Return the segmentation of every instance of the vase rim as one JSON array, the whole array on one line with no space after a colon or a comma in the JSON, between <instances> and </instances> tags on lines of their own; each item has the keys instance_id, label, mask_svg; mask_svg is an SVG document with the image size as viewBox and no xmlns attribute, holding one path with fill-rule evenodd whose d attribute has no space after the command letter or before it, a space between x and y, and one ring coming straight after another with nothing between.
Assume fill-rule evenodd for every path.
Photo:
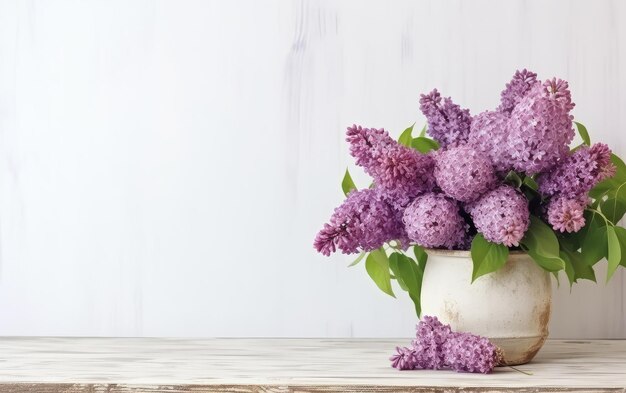
<instances>
[{"instance_id":1,"label":"vase rim","mask_svg":"<svg viewBox=\"0 0 626 393\"><path fill-rule=\"evenodd\" d=\"M429 255L436 255L452 257L463 258L471 258L471 251L467 250L456 250L438 249L424 248L425 252ZM510 250L508 255L525 255L527 252L520 250Z\"/></svg>"}]
</instances>

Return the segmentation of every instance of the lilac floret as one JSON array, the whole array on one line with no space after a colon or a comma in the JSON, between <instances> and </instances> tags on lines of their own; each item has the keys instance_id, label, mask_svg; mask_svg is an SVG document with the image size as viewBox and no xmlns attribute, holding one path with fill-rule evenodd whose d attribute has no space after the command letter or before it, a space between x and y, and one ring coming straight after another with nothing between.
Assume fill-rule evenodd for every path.
<instances>
[{"instance_id":1,"label":"lilac floret","mask_svg":"<svg viewBox=\"0 0 626 393\"><path fill-rule=\"evenodd\" d=\"M509 247L519 246L519 242L523 237L529 225L529 212L527 199L520 193L513 188L507 185L502 185L495 189L488 192L475 202L467 206L467 208L473 220L477 230L488 240L492 242L505 245Z\"/></svg>"},{"instance_id":2,"label":"lilac floret","mask_svg":"<svg viewBox=\"0 0 626 393\"><path fill-rule=\"evenodd\" d=\"M379 248L386 242L403 236L404 230L396 212L382 199L378 190L372 189L365 189L350 192L343 204L336 208L328 223L322 228L315 238L314 245L317 251L327 256L339 249L346 254L355 253L361 251L369 251Z\"/></svg>"},{"instance_id":3,"label":"lilac floret","mask_svg":"<svg viewBox=\"0 0 626 393\"><path fill-rule=\"evenodd\" d=\"M574 105L571 101L567 83L563 81L552 80L546 82L542 85L535 85L521 101L514 108L508 123L508 134L505 148L508 152L506 159L515 170L531 175L550 169L566 156L569 151L569 144L574 136L572 121L573 117L568 113Z\"/></svg>"},{"instance_id":4,"label":"lilac floret","mask_svg":"<svg viewBox=\"0 0 626 393\"><path fill-rule=\"evenodd\" d=\"M507 143L508 131L508 123L509 119L508 114L496 111L485 111L473 117L469 137L469 144L481 153L490 159L494 168L498 173L503 175L512 169L509 148Z\"/></svg>"},{"instance_id":5,"label":"lilac floret","mask_svg":"<svg viewBox=\"0 0 626 393\"><path fill-rule=\"evenodd\" d=\"M420 360L420 368L427 369L440 369L445 367L445 361L442 349L446 341L452 332L450 326L442 324L436 317L428 316L424 316L418 324L416 328L416 338L412 341L412 345Z\"/></svg>"},{"instance_id":6,"label":"lilac floret","mask_svg":"<svg viewBox=\"0 0 626 393\"><path fill-rule=\"evenodd\" d=\"M414 348L402 347L396 347L396 353L391 356L390 359L393 367L399 370L412 370L417 368L417 363L416 353Z\"/></svg>"},{"instance_id":7,"label":"lilac floret","mask_svg":"<svg viewBox=\"0 0 626 393\"><path fill-rule=\"evenodd\" d=\"M443 147L453 146L466 143L469 135L471 120L471 116L468 109L463 109L458 105L453 103L450 97L442 98L436 88L427 95L421 95L420 102L420 109L427 119L428 123L428 134Z\"/></svg>"},{"instance_id":8,"label":"lilac floret","mask_svg":"<svg viewBox=\"0 0 626 393\"><path fill-rule=\"evenodd\" d=\"M569 198L574 198L579 195L587 194L596 184L605 179L613 176L616 169L611 160L611 152L607 145L601 143L597 143L590 147L583 146L568 156L558 165L550 171L540 176L538 180L539 188L540 192L546 196L559 195Z\"/></svg>"},{"instance_id":9,"label":"lilac floret","mask_svg":"<svg viewBox=\"0 0 626 393\"><path fill-rule=\"evenodd\" d=\"M350 145L350 152L356 160L357 165L362 166L369 175L373 177L374 181L382 196L397 209L401 210L414 198L421 193L432 190L435 183L433 173L434 161L430 155L420 153L416 150L402 145L392 139L387 132L382 129L371 129L354 126L347 129L347 140Z\"/></svg>"},{"instance_id":10,"label":"lilac floret","mask_svg":"<svg viewBox=\"0 0 626 393\"><path fill-rule=\"evenodd\" d=\"M588 203L588 196L585 194L581 196L570 198L562 196L553 197L547 205L547 217L548 221L555 230L562 232L578 232L585 224L584 211Z\"/></svg>"},{"instance_id":11,"label":"lilac floret","mask_svg":"<svg viewBox=\"0 0 626 393\"><path fill-rule=\"evenodd\" d=\"M503 112L510 114L514 108L524 97L530 90L534 86L540 82L536 80L537 74L524 69L521 71L516 71L511 81L506 84L506 88L501 93L501 103L497 110Z\"/></svg>"},{"instance_id":12,"label":"lilac floret","mask_svg":"<svg viewBox=\"0 0 626 393\"><path fill-rule=\"evenodd\" d=\"M396 143L384 129L366 128L356 125L347 128L346 139L349 145L350 153L355 159L357 165L363 167L367 173L373 176L372 172L377 166L376 162L385 151L396 144Z\"/></svg>"},{"instance_id":13,"label":"lilac floret","mask_svg":"<svg viewBox=\"0 0 626 393\"><path fill-rule=\"evenodd\" d=\"M553 78L553 79L545 81L543 85L544 90L547 95L549 99L557 102L568 112L572 110L575 105L571 99L571 91L570 93L568 82L564 80Z\"/></svg>"},{"instance_id":14,"label":"lilac floret","mask_svg":"<svg viewBox=\"0 0 626 393\"><path fill-rule=\"evenodd\" d=\"M435 184L435 181L433 173L434 161L431 155L423 154L413 149L398 145L378 161L379 166L376 175L374 176L374 182L384 196L394 208L401 210L407 206L409 202L422 193L432 190Z\"/></svg>"},{"instance_id":15,"label":"lilac floret","mask_svg":"<svg viewBox=\"0 0 626 393\"><path fill-rule=\"evenodd\" d=\"M494 186L497 180L491 163L488 157L477 152L473 147L466 145L461 145L438 152L435 156L435 164L434 175L437 184L446 195L460 202L471 202L477 199L486 191Z\"/></svg>"},{"instance_id":16,"label":"lilac floret","mask_svg":"<svg viewBox=\"0 0 626 393\"><path fill-rule=\"evenodd\" d=\"M468 333L453 333L449 325L443 324L435 317L424 316L417 326L416 338L412 342L411 347L396 347L396 352L390 359L392 367L402 370L425 369L438 369L449 368L458 372L490 373L496 365L502 364L503 352L486 338Z\"/></svg>"},{"instance_id":17,"label":"lilac floret","mask_svg":"<svg viewBox=\"0 0 626 393\"><path fill-rule=\"evenodd\" d=\"M443 345L442 349L445 364L453 370L460 372L483 373L490 373L502 360L502 355L500 350L486 338L468 333L452 333Z\"/></svg>"},{"instance_id":18,"label":"lilac floret","mask_svg":"<svg viewBox=\"0 0 626 393\"><path fill-rule=\"evenodd\" d=\"M406 232L409 238L421 246L431 248L435 248L442 247L450 249L463 249L467 248L469 244L467 234L468 226L459 213L459 207L455 201L451 200L440 194L430 192L419 196L405 209L403 217Z\"/></svg>"},{"instance_id":19,"label":"lilac floret","mask_svg":"<svg viewBox=\"0 0 626 393\"><path fill-rule=\"evenodd\" d=\"M568 146L574 136L572 117L569 112L574 108L567 82L555 79L548 80L542 84L536 81L533 73L521 72L515 76L503 93L503 101L498 111L484 112L473 118L468 142L490 157L497 172L504 174L511 169L531 175L551 169L569 153Z\"/></svg>"}]
</instances>

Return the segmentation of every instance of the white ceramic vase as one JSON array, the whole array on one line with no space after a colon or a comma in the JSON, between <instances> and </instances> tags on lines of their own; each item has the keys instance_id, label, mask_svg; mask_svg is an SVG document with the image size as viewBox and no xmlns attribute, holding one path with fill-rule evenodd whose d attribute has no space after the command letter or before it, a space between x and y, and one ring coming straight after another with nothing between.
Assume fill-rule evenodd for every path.
<instances>
[{"instance_id":1,"label":"white ceramic vase","mask_svg":"<svg viewBox=\"0 0 626 393\"><path fill-rule=\"evenodd\" d=\"M482 276L471 284L473 266L470 251L427 250L428 256L421 292L422 315L436 316L444 323L450 324L453 330L469 332L487 337L504 351L506 365L513 365L528 363L540 349L548 335L548 326L551 310L551 279L549 273L543 270L527 255L521 252L511 252L505 266L493 273Z\"/></svg>"}]
</instances>

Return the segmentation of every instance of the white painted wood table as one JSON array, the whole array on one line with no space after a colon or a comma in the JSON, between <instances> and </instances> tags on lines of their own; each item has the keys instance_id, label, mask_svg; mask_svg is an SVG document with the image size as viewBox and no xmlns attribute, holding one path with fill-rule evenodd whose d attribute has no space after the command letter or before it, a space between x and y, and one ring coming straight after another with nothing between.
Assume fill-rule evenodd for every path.
<instances>
[{"instance_id":1,"label":"white painted wood table","mask_svg":"<svg viewBox=\"0 0 626 393\"><path fill-rule=\"evenodd\" d=\"M143 338L24 338L0 337L0 392L7 392L188 392L325 392L334 391L367 392L379 391L384 392L546 392L565 391L588 392L626 392L626 340L565 341L549 340L532 364L517 367L533 375L527 375L509 368L499 368L489 375L455 373L450 371L398 371L390 367L388 359L395 346L407 343L408 339L368 340L364 339L205 339Z\"/></svg>"}]
</instances>

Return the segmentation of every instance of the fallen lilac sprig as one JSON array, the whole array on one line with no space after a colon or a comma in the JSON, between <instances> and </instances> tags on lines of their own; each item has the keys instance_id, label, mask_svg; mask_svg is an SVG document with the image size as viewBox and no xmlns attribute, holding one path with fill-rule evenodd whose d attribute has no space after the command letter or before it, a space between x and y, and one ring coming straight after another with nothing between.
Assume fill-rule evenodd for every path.
<instances>
[{"instance_id":1,"label":"fallen lilac sprig","mask_svg":"<svg viewBox=\"0 0 626 393\"><path fill-rule=\"evenodd\" d=\"M452 332L450 326L441 323L436 317L424 316L417 326L416 338L409 347L397 347L396 352L390 359L392 367L402 370L427 369L451 369L458 372L489 373L504 360L502 350L490 342L487 338L469 333L459 332Z\"/></svg>"}]
</instances>

